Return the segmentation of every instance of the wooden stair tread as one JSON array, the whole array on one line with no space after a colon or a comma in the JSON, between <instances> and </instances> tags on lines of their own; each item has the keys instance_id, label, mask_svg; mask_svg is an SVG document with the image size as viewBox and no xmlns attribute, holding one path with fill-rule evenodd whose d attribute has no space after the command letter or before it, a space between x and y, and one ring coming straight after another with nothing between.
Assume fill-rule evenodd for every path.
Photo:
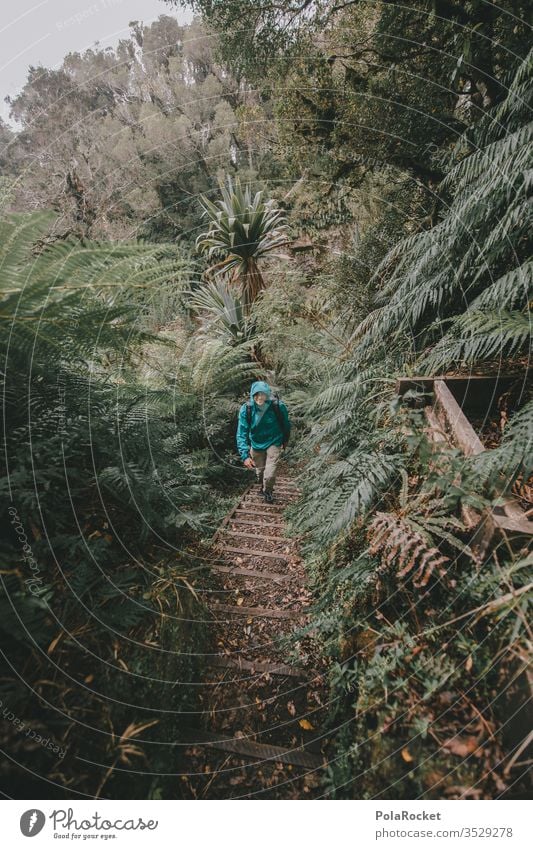
<instances>
[{"instance_id":1,"label":"wooden stair tread","mask_svg":"<svg viewBox=\"0 0 533 849\"><path fill-rule=\"evenodd\" d=\"M213 603L209 608L212 613L221 612L260 618L288 619L293 618L300 618L306 612L272 608L250 607Z\"/></svg>"},{"instance_id":2,"label":"wooden stair tread","mask_svg":"<svg viewBox=\"0 0 533 849\"><path fill-rule=\"evenodd\" d=\"M196 736L198 744L202 743L207 746L229 752L246 757L255 758L262 761L272 760L309 769L317 769L323 766L323 760L320 756L310 753L303 748L293 749L255 742L246 738L230 738L198 732Z\"/></svg>"},{"instance_id":3,"label":"wooden stair tread","mask_svg":"<svg viewBox=\"0 0 533 849\"><path fill-rule=\"evenodd\" d=\"M255 527L265 527L269 529L279 529L283 530L285 528L285 524L271 523L267 525L258 525L257 521L242 519L234 518L229 522L236 524L244 525L248 527L252 526Z\"/></svg>"},{"instance_id":4,"label":"wooden stair tread","mask_svg":"<svg viewBox=\"0 0 533 849\"><path fill-rule=\"evenodd\" d=\"M282 505L280 505L275 503L271 504L266 503L263 498L258 498L253 500L249 498L241 499L241 504L256 504L269 511L273 511L282 512Z\"/></svg>"},{"instance_id":5,"label":"wooden stair tread","mask_svg":"<svg viewBox=\"0 0 533 849\"><path fill-rule=\"evenodd\" d=\"M276 515L275 513L269 514L260 512L257 510L252 510L245 508L238 507L235 511L235 514L251 515L256 516L263 518L270 517L270 516L275 517Z\"/></svg>"},{"instance_id":6,"label":"wooden stair tread","mask_svg":"<svg viewBox=\"0 0 533 849\"><path fill-rule=\"evenodd\" d=\"M267 673L274 675L296 677L313 677L313 675L307 672L303 667L293 666L281 663L258 661L254 662L243 658L235 659L228 657L219 657L209 662L209 665L218 668L225 668L256 673Z\"/></svg>"},{"instance_id":7,"label":"wooden stair tread","mask_svg":"<svg viewBox=\"0 0 533 849\"><path fill-rule=\"evenodd\" d=\"M282 560L286 562L289 560L289 555L252 549L244 549L231 546L219 545L219 549L220 551L255 557L263 557Z\"/></svg>"},{"instance_id":8,"label":"wooden stair tread","mask_svg":"<svg viewBox=\"0 0 533 849\"><path fill-rule=\"evenodd\" d=\"M281 536L277 536L267 535L259 532L255 534L251 533L235 531L227 527L223 529L223 533L227 534L241 538L254 539L265 540L281 542L288 542L287 538Z\"/></svg>"},{"instance_id":9,"label":"wooden stair tread","mask_svg":"<svg viewBox=\"0 0 533 849\"><path fill-rule=\"evenodd\" d=\"M266 571L262 572L257 570L241 567L227 566L216 564L214 564L210 567L215 571L227 574L254 578L272 580L276 582L284 581L289 579L290 575L285 572L276 572Z\"/></svg>"}]
</instances>

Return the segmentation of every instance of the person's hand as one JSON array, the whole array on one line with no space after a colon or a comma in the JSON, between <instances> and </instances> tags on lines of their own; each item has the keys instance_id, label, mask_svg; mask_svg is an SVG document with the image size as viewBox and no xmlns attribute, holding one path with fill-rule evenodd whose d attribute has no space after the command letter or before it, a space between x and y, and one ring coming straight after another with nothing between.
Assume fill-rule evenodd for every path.
<instances>
[{"instance_id":1,"label":"person's hand","mask_svg":"<svg viewBox=\"0 0 533 849\"><path fill-rule=\"evenodd\" d=\"M255 467L255 463L251 457L248 457L244 462L244 466L249 469L253 469Z\"/></svg>"}]
</instances>

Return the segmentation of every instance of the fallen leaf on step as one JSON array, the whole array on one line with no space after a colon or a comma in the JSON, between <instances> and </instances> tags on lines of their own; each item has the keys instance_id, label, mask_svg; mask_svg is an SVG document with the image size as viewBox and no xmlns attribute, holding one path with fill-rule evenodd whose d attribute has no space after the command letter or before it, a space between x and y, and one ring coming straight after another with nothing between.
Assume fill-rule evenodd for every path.
<instances>
[{"instance_id":1,"label":"fallen leaf on step","mask_svg":"<svg viewBox=\"0 0 533 849\"><path fill-rule=\"evenodd\" d=\"M403 760L408 763L412 762L413 761L413 757L410 753L407 747L404 747L401 751L401 755Z\"/></svg>"},{"instance_id":2,"label":"fallen leaf on step","mask_svg":"<svg viewBox=\"0 0 533 849\"><path fill-rule=\"evenodd\" d=\"M465 757L473 753L479 746L478 738L471 736L460 738L452 738L444 742L443 747L453 754L461 757Z\"/></svg>"},{"instance_id":3,"label":"fallen leaf on step","mask_svg":"<svg viewBox=\"0 0 533 849\"><path fill-rule=\"evenodd\" d=\"M306 719L301 719L300 721L299 719L299 724L302 729L307 730L309 731L314 730L314 726Z\"/></svg>"},{"instance_id":4,"label":"fallen leaf on step","mask_svg":"<svg viewBox=\"0 0 533 849\"><path fill-rule=\"evenodd\" d=\"M289 713L292 717L296 715L296 709L294 704L291 700L287 704L287 708Z\"/></svg>"},{"instance_id":5,"label":"fallen leaf on step","mask_svg":"<svg viewBox=\"0 0 533 849\"><path fill-rule=\"evenodd\" d=\"M238 606L241 606L243 603L244 599L243 597L239 597L238 599L237 597L237 602L236 602Z\"/></svg>"}]
</instances>

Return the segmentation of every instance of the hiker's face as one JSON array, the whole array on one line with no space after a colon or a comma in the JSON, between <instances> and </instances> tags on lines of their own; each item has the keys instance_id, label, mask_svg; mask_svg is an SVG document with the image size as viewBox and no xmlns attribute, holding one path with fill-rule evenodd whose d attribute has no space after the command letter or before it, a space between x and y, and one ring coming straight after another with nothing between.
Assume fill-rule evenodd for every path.
<instances>
[{"instance_id":1,"label":"hiker's face","mask_svg":"<svg viewBox=\"0 0 533 849\"><path fill-rule=\"evenodd\" d=\"M259 392L254 395L254 399L256 403L260 406L264 405L267 399L267 394L263 392Z\"/></svg>"}]
</instances>

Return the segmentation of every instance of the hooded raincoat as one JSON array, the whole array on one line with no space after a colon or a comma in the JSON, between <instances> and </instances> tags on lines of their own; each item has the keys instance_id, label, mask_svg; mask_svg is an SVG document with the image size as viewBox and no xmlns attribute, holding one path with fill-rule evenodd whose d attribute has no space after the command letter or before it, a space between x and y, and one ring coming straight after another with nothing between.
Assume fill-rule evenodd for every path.
<instances>
[{"instance_id":1,"label":"hooded raincoat","mask_svg":"<svg viewBox=\"0 0 533 849\"><path fill-rule=\"evenodd\" d=\"M256 450L265 450L271 445L281 446L284 441L284 434L281 429L270 398L271 392L269 384L263 381L257 381L252 384L250 391L250 400L252 407L251 426L248 428L247 413L247 404L242 404L239 413L236 439L238 451L242 460L246 460L249 455L250 447ZM285 425L286 437L288 438L291 426L286 405L280 399L279 408ZM252 396L259 392L263 392L267 395L267 399L262 407L256 404Z\"/></svg>"}]
</instances>

